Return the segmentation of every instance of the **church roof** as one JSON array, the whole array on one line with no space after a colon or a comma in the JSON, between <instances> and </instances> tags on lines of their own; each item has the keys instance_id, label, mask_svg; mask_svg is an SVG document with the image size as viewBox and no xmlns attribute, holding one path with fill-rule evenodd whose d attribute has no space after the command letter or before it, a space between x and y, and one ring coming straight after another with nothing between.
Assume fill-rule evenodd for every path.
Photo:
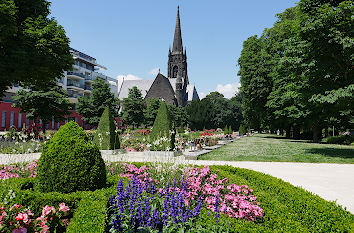
<instances>
[{"instance_id":1,"label":"church roof","mask_svg":"<svg viewBox=\"0 0 354 233\"><path fill-rule=\"evenodd\" d=\"M188 99L187 101L199 100L199 96L195 87L195 85L193 85L189 84L188 86L187 84L187 91Z\"/></svg>"},{"instance_id":2,"label":"church roof","mask_svg":"<svg viewBox=\"0 0 354 233\"><path fill-rule=\"evenodd\" d=\"M128 97L129 91L129 89L133 88L135 85L142 93L144 99L151 86L154 81L154 79L144 79L142 80L124 80L119 91L119 95L118 96L120 100L124 100L123 99Z\"/></svg>"},{"instance_id":3,"label":"church roof","mask_svg":"<svg viewBox=\"0 0 354 233\"><path fill-rule=\"evenodd\" d=\"M178 8L176 20L175 34L174 35L173 48L172 52L173 54L180 53L180 55L183 51L182 37L180 21L179 6Z\"/></svg>"}]
</instances>

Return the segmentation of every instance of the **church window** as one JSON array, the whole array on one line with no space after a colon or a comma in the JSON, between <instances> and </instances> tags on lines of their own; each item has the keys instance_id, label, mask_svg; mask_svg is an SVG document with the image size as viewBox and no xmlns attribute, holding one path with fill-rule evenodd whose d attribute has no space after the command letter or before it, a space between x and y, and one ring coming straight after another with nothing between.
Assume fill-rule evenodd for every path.
<instances>
[{"instance_id":1,"label":"church window","mask_svg":"<svg viewBox=\"0 0 354 233\"><path fill-rule=\"evenodd\" d=\"M173 71L173 78L177 78L178 68L177 66L174 66Z\"/></svg>"}]
</instances>

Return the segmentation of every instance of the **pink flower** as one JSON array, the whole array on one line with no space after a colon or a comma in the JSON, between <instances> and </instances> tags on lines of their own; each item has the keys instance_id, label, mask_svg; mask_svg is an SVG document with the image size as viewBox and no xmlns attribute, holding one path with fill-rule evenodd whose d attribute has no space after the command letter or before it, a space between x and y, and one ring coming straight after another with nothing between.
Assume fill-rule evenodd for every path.
<instances>
[{"instance_id":1,"label":"pink flower","mask_svg":"<svg viewBox=\"0 0 354 233\"><path fill-rule=\"evenodd\" d=\"M21 221L21 220L25 223L29 222L28 221L28 215L25 213L20 213L16 216L15 220L16 218L16 221Z\"/></svg>"},{"instance_id":2,"label":"pink flower","mask_svg":"<svg viewBox=\"0 0 354 233\"><path fill-rule=\"evenodd\" d=\"M18 228L20 229L15 229L11 232L14 233L27 233L27 229L25 228Z\"/></svg>"},{"instance_id":3,"label":"pink flower","mask_svg":"<svg viewBox=\"0 0 354 233\"><path fill-rule=\"evenodd\" d=\"M69 207L64 204L66 203L63 203L59 204L59 211L61 211L65 213L68 211L69 211Z\"/></svg>"},{"instance_id":4,"label":"pink flower","mask_svg":"<svg viewBox=\"0 0 354 233\"><path fill-rule=\"evenodd\" d=\"M44 207L43 206L42 215L42 216L46 216L51 213L55 213L55 208L53 206L51 207L47 205Z\"/></svg>"}]
</instances>

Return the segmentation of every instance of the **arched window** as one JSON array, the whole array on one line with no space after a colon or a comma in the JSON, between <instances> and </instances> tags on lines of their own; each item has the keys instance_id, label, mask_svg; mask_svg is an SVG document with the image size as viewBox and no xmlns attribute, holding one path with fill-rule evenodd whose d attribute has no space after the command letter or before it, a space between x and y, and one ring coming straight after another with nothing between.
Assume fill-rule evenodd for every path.
<instances>
[{"instance_id":1,"label":"arched window","mask_svg":"<svg viewBox=\"0 0 354 233\"><path fill-rule=\"evenodd\" d=\"M171 77L176 78L177 78L178 70L178 66L174 66L173 69L173 76Z\"/></svg>"}]
</instances>

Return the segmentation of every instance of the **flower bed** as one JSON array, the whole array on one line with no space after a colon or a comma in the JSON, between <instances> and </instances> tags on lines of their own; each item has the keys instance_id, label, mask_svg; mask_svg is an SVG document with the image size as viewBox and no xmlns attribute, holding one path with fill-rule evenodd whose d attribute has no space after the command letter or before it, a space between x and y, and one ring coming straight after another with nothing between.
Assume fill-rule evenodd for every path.
<instances>
[{"instance_id":1,"label":"flower bed","mask_svg":"<svg viewBox=\"0 0 354 233\"><path fill-rule=\"evenodd\" d=\"M136 194L134 208L133 219L141 219L137 225L137 220L130 226L158 231L162 224L163 229L170 229L172 233L183 229L187 232L284 232L349 232L353 231L354 216L332 202L328 202L319 197L274 177L250 170L223 166L214 166L202 168L189 168L183 165L151 163L137 163L133 164L107 163L108 179L107 188L94 191L77 192L68 194L52 193L42 193L35 191L35 178L7 178L0 181L0 200L7 210L15 204L20 204L30 208L36 217L40 216L45 205L58 207L63 202L69 207L72 214L69 225L65 232L106 232L108 228L106 212L110 213L109 220L114 220L113 216L120 215L124 224L130 224L131 216L129 209L131 198L125 193ZM21 177L28 177L31 173L21 173L23 169L18 165L12 170ZM125 204L124 211L112 211L120 203ZM119 195L126 200L121 202L114 201ZM163 218L165 212L169 214L169 218ZM199 212L197 207L202 202ZM109 202L112 207L107 209ZM114 199L109 199L114 194Z\"/></svg>"}]
</instances>

